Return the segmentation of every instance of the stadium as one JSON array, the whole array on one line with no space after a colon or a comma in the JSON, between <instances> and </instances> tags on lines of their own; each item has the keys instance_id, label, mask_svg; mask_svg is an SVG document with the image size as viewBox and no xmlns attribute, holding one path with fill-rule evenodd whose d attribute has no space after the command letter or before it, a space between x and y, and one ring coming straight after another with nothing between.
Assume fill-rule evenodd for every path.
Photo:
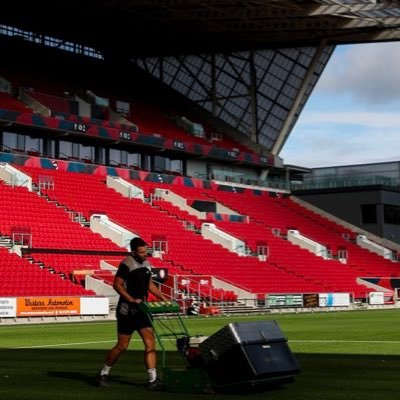
<instances>
[{"instance_id":1,"label":"stadium","mask_svg":"<svg viewBox=\"0 0 400 400\"><path fill-rule=\"evenodd\" d=\"M112 286L119 263L127 255L131 239L140 235L148 245L153 278L164 295L179 306L178 318L193 336L204 336L220 344L227 326L250 327L270 326L276 320L301 369L291 384L267 389L270 399L380 399L394 395L400 363L398 332L400 201L396 171L398 163L316 169L286 164L280 154L337 45L397 41L400 36L400 4L396 1L348 0L281 1L193 0L141 1L95 0L49 3L17 1L4 3L0 17L0 41L3 55L0 64L0 350L4 364L0 365L0 394L9 399L89 399L127 396L152 397L143 387L141 343L135 340L117 368L112 387L100 390L92 385L93 375L104 360L104 352L115 339L115 312L118 296ZM265 397L266 393L253 393L229 367L237 363L243 372L247 362L254 374L258 362L235 354L208 371L212 378L230 379L241 388L235 396ZM178 368L181 360L172 342L159 340L169 366ZM181 388L186 398L207 398L189 385ZM163 309L154 321L162 326L172 321ZM156 396L176 398L176 393L166 392ZM257 387L257 378L245 378ZM221 378L219 370L231 371Z\"/></svg>"}]
</instances>

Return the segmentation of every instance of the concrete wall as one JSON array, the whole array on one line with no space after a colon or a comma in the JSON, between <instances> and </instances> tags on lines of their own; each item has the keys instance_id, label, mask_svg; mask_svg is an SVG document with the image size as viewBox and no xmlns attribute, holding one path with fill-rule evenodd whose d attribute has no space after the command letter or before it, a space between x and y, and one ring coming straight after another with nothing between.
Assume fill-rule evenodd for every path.
<instances>
[{"instance_id":1,"label":"concrete wall","mask_svg":"<svg viewBox=\"0 0 400 400\"><path fill-rule=\"evenodd\" d=\"M377 186L377 187L352 188L340 189L325 189L293 192L294 195L301 199L346 221L378 236L392 241L396 243L400 243L400 225L388 224L384 223L384 204L395 205L400 206L400 192ZM372 204L376 205L377 215L377 224L362 224L361 205Z\"/></svg>"}]
</instances>

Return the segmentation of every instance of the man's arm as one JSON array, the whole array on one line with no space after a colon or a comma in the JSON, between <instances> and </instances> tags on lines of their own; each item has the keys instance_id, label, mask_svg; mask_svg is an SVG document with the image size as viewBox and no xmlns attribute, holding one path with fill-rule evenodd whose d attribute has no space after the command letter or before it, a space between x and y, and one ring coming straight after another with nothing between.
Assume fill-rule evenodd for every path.
<instances>
[{"instance_id":1,"label":"man's arm","mask_svg":"<svg viewBox=\"0 0 400 400\"><path fill-rule=\"evenodd\" d=\"M117 292L119 295L123 297L126 301L131 302L135 302L135 299L131 296L130 296L125 287L125 280L119 276L115 276L113 287Z\"/></svg>"},{"instance_id":2,"label":"man's arm","mask_svg":"<svg viewBox=\"0 0 400 400\"><path fill-rule=\"evenodd\" d=\"M150 279L149 287L149 291L155 296L159 299L163 301L167 301L168 300L158 288L154 283L152 279Z\"/></svg>"}]
</instances>

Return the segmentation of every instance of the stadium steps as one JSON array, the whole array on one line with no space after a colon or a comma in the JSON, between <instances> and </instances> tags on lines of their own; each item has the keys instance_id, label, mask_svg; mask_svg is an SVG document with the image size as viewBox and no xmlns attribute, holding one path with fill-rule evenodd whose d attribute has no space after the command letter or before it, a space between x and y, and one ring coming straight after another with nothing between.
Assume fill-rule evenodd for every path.
<instances>
[{"instance_id":1,"label":"stadium steps","mask_svg":"<svg viewBox=\"0 0 400 400\"><path fill-rule=\"evenodd\" d=\"M71 210L67 205L63 204L62 204L56 200L51 199L48 195L41 192L36 182L32 181L32 187L33 191L39 195L41 197L47 200L47 202L54 205L58 208L62 209L70 215L72 221L75 222L79 223L81 226L86 227L90 227L90 223L85 216L81 213L74 210Z\"/></svg>"}]
</instances>

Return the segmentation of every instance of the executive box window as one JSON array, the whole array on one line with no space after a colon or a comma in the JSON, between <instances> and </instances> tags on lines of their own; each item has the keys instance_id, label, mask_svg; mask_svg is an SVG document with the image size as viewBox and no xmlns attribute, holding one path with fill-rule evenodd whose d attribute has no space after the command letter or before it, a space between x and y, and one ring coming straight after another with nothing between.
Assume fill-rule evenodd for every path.
<instances>
[{"instance_id":1,"label":"executive box window","mask_svg":"<svg viewBox=\"0 0 400 400\"><path fill-rule=\"evenodd\" d=\"M81 160L85 161L94 162L95 160L95 146L86 146L82 144L73 142L60 141L59 146L59 154L60 158L71 159Z\"/></svg>"},{"instance_id":2,"label":"executive box window","mask_svg":"<svg viewBox=\"0 0 400 400\"><path fill-rule=\"evenodd\" d=\"M29 154L35 155L39 155L43 153L43 139L36 137L32 137L28 135L20 134L9 132L4 132L2 140L3 147L3 151L16 151L25 152Z\"/></svg>"},{"instance_id":3,"label":"executive box window","mask_svg":"<svg viewBox=\"0 0 400 400\"><path fill-rule=\"evenodd\" d=\"M384 223L389 224L400 225L400 206L394 205L384 204Z\"/></svg>"},{"instance_id":4,"label":"executive box window","mask_svg":"<svg viewBox=\"0 0 400 400\"><path fill-rule=\"evenodd\" d=\"M159 156L155 156L154 159L154 171L156 172L160 172L178 174L182 174L183 166L183 161L178 159L170 159L166 157Z\"/></svg>"},{"instance_id":5,"label":"executive box window","mask_svg":"<svg viewBox=\"0 0 400 400\"><path fill-rule=\"evenodd\" d=\"M377 222L377 209L376 204L363 204L365 205L361 205L361 214L362 224L376 224Z\"/></svg>"},{"instance_id":6,"label":"executive box window","mask_svg":"<svg viewBox=\"0 0 400 400\"><path fill-rule=\"evenodd\" d=\"M141 154L136 153L132 153L122 150L116 149L112 149L112 147L109 151L110 164L112 165L119 166L140 167L142 162L142 158Z\"/></svg>"}]
</instances>

